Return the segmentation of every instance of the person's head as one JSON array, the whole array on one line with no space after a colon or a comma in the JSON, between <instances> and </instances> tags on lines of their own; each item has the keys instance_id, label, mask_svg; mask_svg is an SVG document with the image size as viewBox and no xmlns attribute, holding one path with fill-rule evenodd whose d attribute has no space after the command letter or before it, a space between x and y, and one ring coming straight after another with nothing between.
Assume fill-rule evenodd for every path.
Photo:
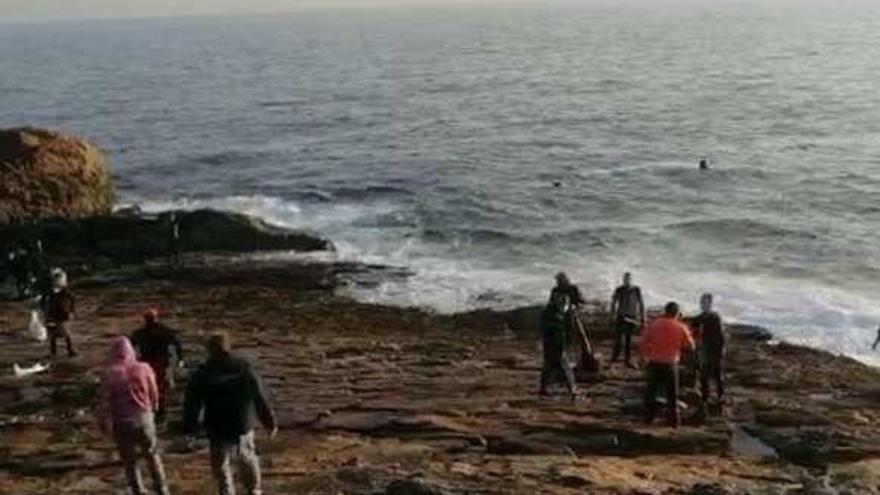
<instances>
[{"instance_id":1,"label":"person's head","mask_svg":"<svg viewBox=\"0 0 880 495\"><path fill-rule=\"evenodd\" d=\"M121 336L115 338L111 343L109 354L110 363L114 365L133 363L136 359L136 353L131 343L127 337Z\"/></svg>"},{"instance_id":2,"label":"person's head","mask_svg":"<svg viewBox=\"0 0 880 495\"><path fill-rule=\"evenodd\" d=\"M625 272L623 276L623 284L628 287L628 286L632 285L632 274L629 272Z\"/></svg>"},{"instance_id":3,"label":"person's head","mask_svg":"<svg viewBox=\"0 0 880 495\"><path fill-rule=\"evenodd\" d=\"M712 310L713 302L713 295L709 293L703 293L700 299L700 307L703 312L708 312Z\"/></svg>"},{"instance_id":4,"label":"person's head","mask_svg":"<svg viewBox=\"0 0 880 495\"><path fill-rule=\"evenodd\" d=\"M151 307L144 311L143 318L146 324L153 324L159 321L159 309Z\"/></svg>"},{"instance_id":5,"label":"person's head","mask_svg":"<svg viewBox=\"0 0 880 495\"><path fill-rule=\"evenodd\" d=\"M558 286L563 287L568 287L571 283L569 278L565 272L560 271L556 275L555 279Z\"/></svg>"},{"instance_id":6,"label":"person's head","mask_svg":"<svg viewBox=\"0 0 880 495\"><path fill-rule=\"evenodd\" d=\"M230 338L227 332L216 332L208 338L206 346L210 357L220 357L229 354L231 351L231 343Z\"/></svg>"},{"instance_id":7,"label":"person's head","mask_svg":"<svg viewBox=\"0 0 880 495\"><path fill-rule=\"evenodd\" d=\"M50 271L51 275L52 285L54 289L62 289L67 287L68 283L67 276L65 272L60 268L54 268Z\"/></svg>"},{"instance_id":8,"label":"person's head","mask_svg":"<svg viewBox=\"0 0 880 495\"><path fill-rule=\"evenodd\" d=\"M554 292L551 296L548 306L553 310L562 313L566 313L569 309L570 305L570 301L569 296L561 292Z\"/></svg>"},{"instance_id":9,"label":"person's head","mask_svg":"<svg viewBox=\"0 0 880 495\"><path fill-rule=\"evenodd\" d=\"M678 318L680 315L680 308L677 302L668 302L664 308L664 316L668 318Z\"/></svg>"}]
</instances>

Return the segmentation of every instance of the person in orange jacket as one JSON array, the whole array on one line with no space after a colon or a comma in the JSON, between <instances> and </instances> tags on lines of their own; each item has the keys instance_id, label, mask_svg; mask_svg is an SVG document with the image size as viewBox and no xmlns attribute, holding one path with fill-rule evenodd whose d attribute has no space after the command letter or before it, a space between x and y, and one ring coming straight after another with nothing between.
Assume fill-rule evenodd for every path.
<instances>
[{"instance_id":1,"label":"person in orange jacket","mask_svg":"<svg viewBox=\"0 0 880 495\"><path fill-rule=\"evenodd\" d=\"M661 387L665 387L668 409L668 424L673 427L679 427L681 422L677 403L678 397L678 366L683 350L693 351L696 347L688 327L680 321L680 309L678 303L670 302L665 307L663 316L652 321L645 330L640 347L642 358L646 365L647 384L644 400L646 422L650 424L654 420L657 408L656 397Z\"/></svg>"}]
</instances>

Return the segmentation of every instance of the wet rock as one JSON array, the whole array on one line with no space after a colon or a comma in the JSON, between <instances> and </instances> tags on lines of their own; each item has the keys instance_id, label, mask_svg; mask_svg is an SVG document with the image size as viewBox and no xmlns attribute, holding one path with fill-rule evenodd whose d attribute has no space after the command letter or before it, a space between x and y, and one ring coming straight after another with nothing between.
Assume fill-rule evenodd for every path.
<instances>
[{"instance_id":1,"label":"wet rock","mask_svg":"<svg viewBox=\"0 0 880 495\"><path fill-rule=\"evenodd\" d=\"M106 493L110 487L106 482L95 476L86 476L78 479L67 487L67 493L86 493L90 494L97 493Z\"/></svg>"},{"instance_id":2,"label":"wet rock","mask_svg":"<svg viewBox=\"0 0 880 495\"><path fill-rule=\"evenodd\" d=\"M823 467L832 461L831 455L835 448L835 441L831 433L827 430L797 429L771 429L759 427L747 429L767 444L774 448L783 459L800 465L814 467Z\"/></svg>"},{"instance_id":3,"label":"wet rock","mask_svg":"<svg viewBox=\"0 0 880 495\"><path fill-rule=\"evenodd\" d=\"M38 128L0 129L0 224L52 217L76 218L110 213L115 198L107 161L103 153L92 143L82 138Z\"/></svg>"},{"instance_id":4,"label":"wet rock","mask_svg":"<svg viewBox=\"0 0 880 495\"><path fill-rule=\"evenodd\" d=\"M213 210L175 211L180 230L180 238L175 248L172 243L170 213L155 215L115 215L93 216L79 219L51 218L32 225L11 225L0 227L0 236L23 242L32 239L40 239L47 254L68 264L81 261L93 261L97 258L118 263L138 263L150 258L167 256L175 249L182 253L195 252L247 252L271 250L280 250L304 252L334 250L332 243L312 232L294 230L268 224L261 219L233 212Z\"/></svg>"},{"instance_id":5,"label":"wet rock","mask_svg":"<svg viewBox=\"0 0 880 495\"><path fill-rule=\"evenodd\" d=\"M730 337L741 340L760 342L766 342L773 339L773 334L767 329L756 325L742 324L727 324L725 327L725 331Z\"/></svg>"},{"instance_id":6,"label":"wet rock","mask_svg":"<svg viewBox=\"0 0 880 495\"><path fill-rule=\"evenodd\" d=\"M451 495L451 492L440 487L429 484L427 482L418 480L397 480L388 485L383 495Z\"/></svg>"},{"instance_id":7,"label":"wet rock","mask_svg":"<svg viewBox=\"0 0 880 495\"><path fill-rule=\"evenodd\" d=\"M488 438L487 453L498 455L557 455L574 456L574 451L567 445L551 443L525 438L503 437Z\"/></svg>"},{"instance_id":8,"label":"wet rock","mask_svg":"<svg viewBox=\"0 0 880 495\"><path fill-rule=\"evenodd\" d=\"M689 490L685 491L683 495L733 495L734 493L721 485L716 483L710 484L699 483L692 486Z\"/></svg>"}]
</instances>

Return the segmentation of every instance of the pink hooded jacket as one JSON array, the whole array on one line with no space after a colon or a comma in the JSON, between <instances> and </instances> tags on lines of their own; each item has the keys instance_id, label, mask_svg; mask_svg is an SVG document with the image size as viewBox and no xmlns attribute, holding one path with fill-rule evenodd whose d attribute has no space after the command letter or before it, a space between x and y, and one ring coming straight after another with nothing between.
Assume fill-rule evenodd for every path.
<instances>
[{"instance_id":1,"label":"pink hooded jacket","mask_svg":"<svg viewBox=\"0 0 880 495\"><path fill-rule=\"evenodd\" d=\"M112 341L110 352L110 364L104 371L101 381L102 402L99 415L99 420L103 429L110 425L108 419L118 422L139 417L146 413L151 413L158 408L158 392L155 376L151 368L145 363L137 361L135 351L129 339L125 337L118 337Z\"/></svg>"}]
</instances>

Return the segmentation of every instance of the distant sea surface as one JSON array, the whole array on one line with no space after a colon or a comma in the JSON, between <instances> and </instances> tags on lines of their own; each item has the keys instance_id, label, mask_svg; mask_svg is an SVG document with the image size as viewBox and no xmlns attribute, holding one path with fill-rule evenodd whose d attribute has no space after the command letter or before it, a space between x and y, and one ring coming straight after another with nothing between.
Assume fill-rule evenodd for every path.
<instances>
[{"instance_id":1,"label":"distant sea surface","mask_svg":"<svg viewBox=\"0 0 880 495\"><path fill-rule=\"evenodd\" d=\"M315 228L337 242L341 257L409 268L414 276L352 291L361 299L448 311L485 306L505 307L545 301L554 273L565 269L590 297L607 299L625 270L631 270L653 306L674 298L694 312L700 292L712 291L725 318L768 326L780 337L880 363L870 351L880 311L880 3L828 2L824 5L786 7L772 2L708 2L674 6L525 6L515 7L317 10L273 16L58 22L0 25L0 126L34 125L65 129L95 139L111 156L122 201L150 208L215 206L251 213L284 225ZM697 171L700 156L709 158L712 170Z\"/></svg>"}]
</instances>

